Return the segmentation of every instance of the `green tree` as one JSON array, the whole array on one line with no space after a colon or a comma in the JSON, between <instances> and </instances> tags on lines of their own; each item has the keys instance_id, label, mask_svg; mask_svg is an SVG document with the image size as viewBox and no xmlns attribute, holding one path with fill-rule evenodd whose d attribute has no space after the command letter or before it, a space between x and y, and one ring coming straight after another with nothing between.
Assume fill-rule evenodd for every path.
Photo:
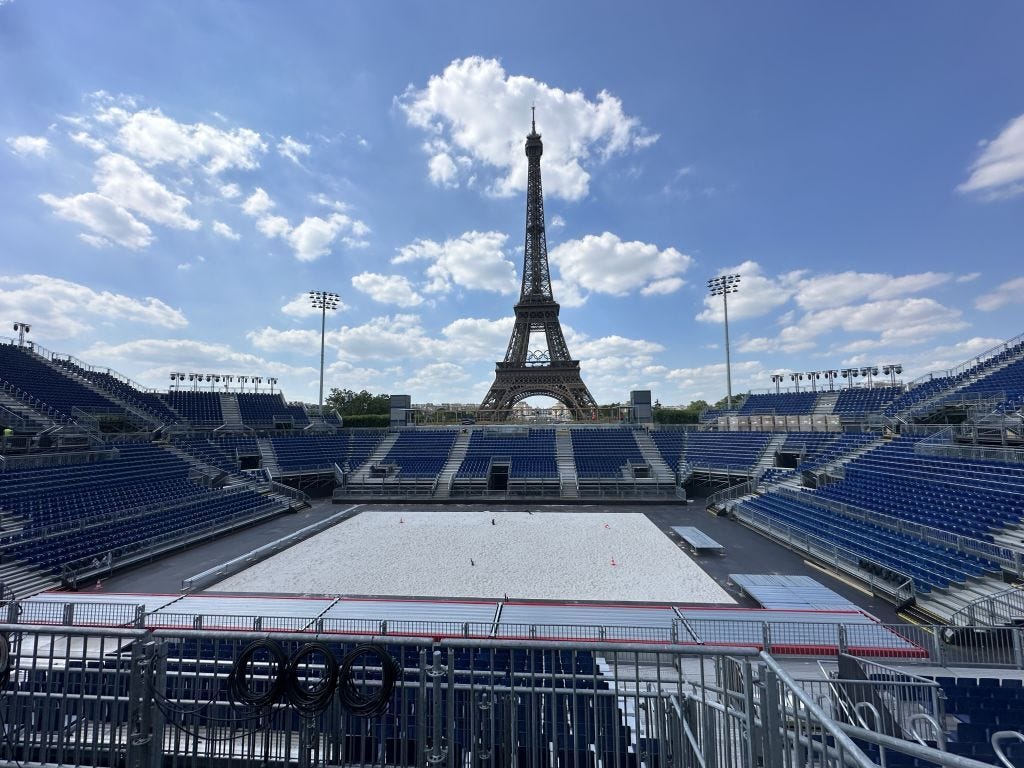
<instances>
[{"instance_id":1,"label":"green tree","mask_svg":"<svg viewBox=\"0 0 1024 768\"><path fill-rule=\"evenodd\" d=\"M342 417L376 414L385 415L389 414L389 395L385 394L375 395L363 390L357 393L349 389L332 388L325 402L325 407L339 413Z\"/></svg>"}]
</instances>

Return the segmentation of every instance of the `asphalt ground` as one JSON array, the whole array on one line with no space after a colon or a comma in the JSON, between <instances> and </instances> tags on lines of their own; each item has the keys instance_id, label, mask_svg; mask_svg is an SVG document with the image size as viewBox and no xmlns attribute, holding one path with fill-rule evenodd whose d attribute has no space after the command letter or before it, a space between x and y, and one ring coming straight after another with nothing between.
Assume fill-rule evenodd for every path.
<instances>
[{"instance_id":1,"label":"asphalt ground","mask_svg":"<svg viewBox=\"0 0 1024 768\"><path fill-rule=\"evenodd\" d=\"M723 545L725 554L692 555L686 547L687 553L742 607L758 607L754 601L740 592L728 579L729 573L809 575L884 622L902 623L893 606L838 578L809 564L799 555L732 520L707 513L701 498L690 502L658 505L544 504L490 504L486 503L429 505L418 504L413 507L419 513L430 509L522 512L563 511L598 512L603 514L642 513L679 545L684 546L670 530L672 526L685 525L695 526ZM104 592L148 593L180 593L182 580L239 556L353 505L333 505L329 499L315 500L311 508L279 517L112 575L99 583L82 586L83 591L97 589ZM408 510L411 505L396 503L360 505L360 510Z\"/></svg>"}]
</instances>

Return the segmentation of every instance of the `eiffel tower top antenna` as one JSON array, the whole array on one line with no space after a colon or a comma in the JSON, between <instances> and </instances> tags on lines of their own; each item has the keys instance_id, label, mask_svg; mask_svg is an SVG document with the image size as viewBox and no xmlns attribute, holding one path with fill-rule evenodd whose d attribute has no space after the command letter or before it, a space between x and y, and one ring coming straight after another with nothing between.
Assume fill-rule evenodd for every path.
<instances>
[{"instance_id":1,"label":"eiffel tower top antenna","mask_svg":"<svg viewBox=\"0 0 1024 768\"><path fill-rule=\"evenodd\" d=\"M535 104L531 106L531 133L536 135L535 118Z\"/></svg>"}]
</instances>

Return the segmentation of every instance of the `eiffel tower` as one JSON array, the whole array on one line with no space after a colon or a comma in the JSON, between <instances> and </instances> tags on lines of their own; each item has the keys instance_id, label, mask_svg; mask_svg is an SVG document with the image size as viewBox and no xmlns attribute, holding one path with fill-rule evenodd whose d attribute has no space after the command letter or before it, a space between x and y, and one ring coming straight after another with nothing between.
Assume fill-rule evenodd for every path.
<instances>
[{"instance_id":1,"label":"eiffel tower","mask_svg":"<svg viewBox=\"0 0 1024 768\"><path fill-rule=\"evenodd\" d=\"M531 133L526 137L525 152L528 162L527 207L524 263L520 298L515 307L515 324L504 360L496 364L495 380L477 411L480 418L506 420L515 404L528 397L541 395L553 398L567 407L575 419L594 418L598 405L581 378L579 361L571 358L559 321L559 304L553 299L547 252L540 161L543 150L541 135L536 132L535 113L531 123ZM531 349L532 334L538 334L547 348Z\"/></svg>"}]
</instances>

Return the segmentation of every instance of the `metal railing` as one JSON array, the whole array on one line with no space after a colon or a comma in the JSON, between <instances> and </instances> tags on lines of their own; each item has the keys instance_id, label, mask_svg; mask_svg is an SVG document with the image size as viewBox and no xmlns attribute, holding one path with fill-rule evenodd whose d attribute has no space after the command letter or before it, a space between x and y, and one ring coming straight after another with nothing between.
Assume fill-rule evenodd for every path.
<instances>
[{"instance_id":1,"label":"metal railing","mask_svg":"<svg viewBox=\"0 0 1024 768\"><path fill-rule=\"evenodd\" d=\"M169 630L62 628L0 624L6 654L0 672L0 761L59 766L262 766L266 765L461 766L670 766L704 768L874 768L876 764L851 737L898 752L922 754L941 767L982 768L983 764L842 722L834 698L809 692L769 654L752 650L641 644L628 649L602 642L553 643L529 640L390 638L367 649L364 636L319 636L306 632L223 632L185 628ZM893 681L884 681L849 700L854 707L881 690L892 690Z\"/></svg>"},{"instance_id":2,"label":"metal railing","mask_svg":"<svg viewBox=\"0 0 1024 768\"><path fill-rule=\"evenodd\" d=\"M1021 623L1024 619L1024 589L1017 587L1010 587L1005 590L981 598L967 605L952 615L949 623L954 626L1002 626Z\"/></svg>"},{"instance_id":3,"label":"metal railing","mask_svg":"<svg viewBox=\"0 0 1024 768\"><path fill-rule=\"evenodd\" d=\"M934 378L949 377L955 377L979 365L1004 352L1014 350L1024 344L1024 334L1020 334L1012 339L1002 342L986 350L978 355L951 368L946 371L938 371L925 374L910 382L907 386L912 386L929 381Z\"/></svg>"},{"instance_id":4,"label":"metal railing","mask_svg":"<svg viewBox=\"0 0 1024 768\"><path fill-rule=\"evenodd\" d=\"M707 507L716 507L728 501L752 494L756 492L758 483L757 479L753 479L740 483L714 493L707 497L706 504Z\"/></svg>"}]
</instances>

